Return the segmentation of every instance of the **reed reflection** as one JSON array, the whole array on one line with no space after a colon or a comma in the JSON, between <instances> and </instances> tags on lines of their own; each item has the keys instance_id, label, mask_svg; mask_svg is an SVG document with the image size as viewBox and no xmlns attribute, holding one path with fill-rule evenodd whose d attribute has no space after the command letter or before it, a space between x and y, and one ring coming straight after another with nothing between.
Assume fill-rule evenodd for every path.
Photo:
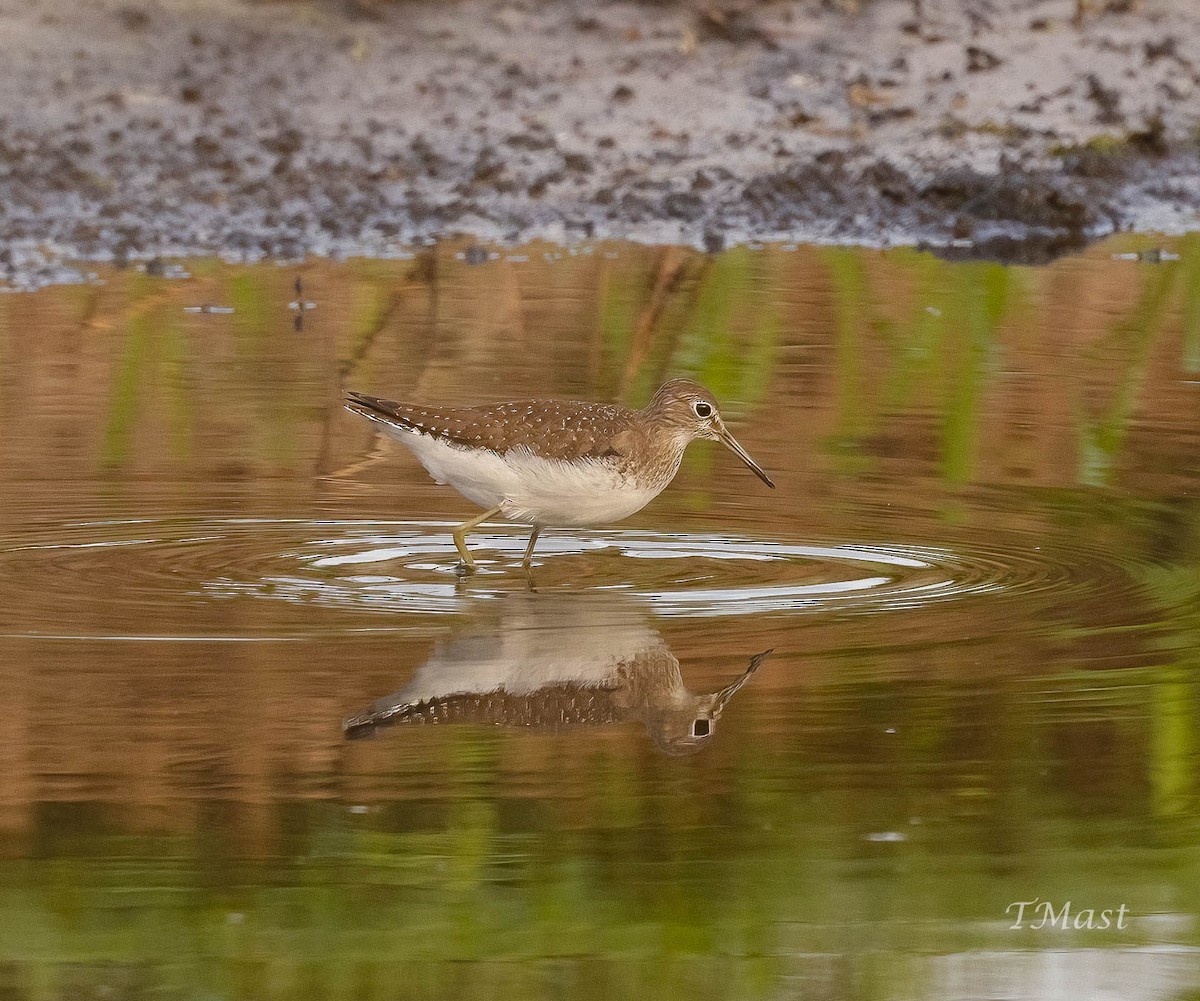
<instances>
[{"instance_id":1,"label":"reed reflection","mask_svg":"<svg viewBox=\"0 0 1200 1001\"><path fill-rule=\"evenodd\" d=\"M734 681L714 692L694 693L686 685L678 662L640 604L629 598L595 594L545 595L514 594L482 606L463 629L441 643L404 688L344 722L344 732L352 739L373 736L382 727L398 725L471 723L560 730L641 722L658 749L673 756L694 753L710 742L728 702L751 678L771 651L757 654Z\"/></svg>"}]
</instances>

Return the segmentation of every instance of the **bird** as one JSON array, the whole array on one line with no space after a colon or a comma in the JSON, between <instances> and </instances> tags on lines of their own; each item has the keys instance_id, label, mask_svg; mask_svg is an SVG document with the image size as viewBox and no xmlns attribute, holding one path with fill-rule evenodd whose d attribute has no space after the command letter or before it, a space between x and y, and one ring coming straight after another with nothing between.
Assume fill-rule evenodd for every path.
<instances>
[{"instance_id":1,"label":"bird","mask_svg":"<svg viewBox=\"0 0 1200 1001\"><path fill-rule=\"evenodd\" d=\"M685 683L679 662L640 605L615 591L553 594L514 593L478 604L448 638L443 638L402 689L343 721L343 732L348 739L373 738L384 727L470 723L585 733L594 727L640 722L659 750L672 756L695 753L711 742L724 709L773 651L756 654L733 682L713 692L692 692Z\"/></svg>"},{"instance_id":2,"label":"bird","mask_svg":"<svg viewBox=\"0 0 1200 1001\"><path fill-rule=\"evenodd\" d=\"M667 487L677 473L686 447L697 438L717 440L733 451L754 474L773 490L775 483L726 428L713 393L691 379L673 379L662 384L644 409L632 409L615 404L557 400L523 400L462 407L421 406L353 392L346 393L345 409L379 423L387 434L408 448L437 483L452 486L463 496L486 510L453 529L453 539L461 559L458 570L467 575L477 569L465 537L485 521L497 517L533 527L521 564L528 573L539 534L546 528L593 527L622 520L640 510Z\"/></svg>"}]
</instances>

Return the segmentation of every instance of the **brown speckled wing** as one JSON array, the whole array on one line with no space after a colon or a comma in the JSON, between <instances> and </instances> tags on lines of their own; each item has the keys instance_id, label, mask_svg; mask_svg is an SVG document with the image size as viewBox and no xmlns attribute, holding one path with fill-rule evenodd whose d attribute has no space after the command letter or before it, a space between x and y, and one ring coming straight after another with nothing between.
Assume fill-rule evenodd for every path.
<instances>
[{"instance_id":1,"label":"brown speckled wing","mask_svg":"<svg viewBox=\"0 0 1200 1001\"><path fill-rule=\"evenodd\" d=\"M472 407L424 407L396 402L352 392L348 394L349 409L385 424L420 433L460 446L485 448L502 455L513 449L522 447L541 457L564 460L592 457L600 458L622 454L634 421L631 412L621 406L560 401L522 401Z\"/></svg>"},{"instance_id":2,"label":"brown speckled wing","mask_svg":"<svg viewBox=\"0 0 1200 1001\"><path fill-rule=\"evenodd\" d=\"M567 683L543 688L527 695L512 695L502 690L486 693L465 693L434 699L398 704L347 719L343 724L343 732L352 740L372 736L380 728L393 725L475 723L548 729L611 724L624 721L633 714L630 710L618 705L613 688L585 686Z\"/></svg>"}]
</instances>

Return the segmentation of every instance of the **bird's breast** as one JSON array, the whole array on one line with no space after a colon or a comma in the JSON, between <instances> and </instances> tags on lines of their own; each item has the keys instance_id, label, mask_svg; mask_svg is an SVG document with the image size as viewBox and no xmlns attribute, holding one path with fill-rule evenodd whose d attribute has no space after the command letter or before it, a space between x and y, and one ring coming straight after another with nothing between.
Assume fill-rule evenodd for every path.
<instances>
[{"instance_id":1,"label":"bird's breast","mask_svg":"<svg viewBox=\"0 0 1200 1001\"><path fill-rule=\"evenodd\" d=\"M512 520L554 527L587 527L619 521L641 509L663 489L669 481L646 480L633 474L615 458L589 458L567 462L524 453L511 452L505 457L514 473L515 482L501 505L504 515Z\"/></svg>"}]
</instances>

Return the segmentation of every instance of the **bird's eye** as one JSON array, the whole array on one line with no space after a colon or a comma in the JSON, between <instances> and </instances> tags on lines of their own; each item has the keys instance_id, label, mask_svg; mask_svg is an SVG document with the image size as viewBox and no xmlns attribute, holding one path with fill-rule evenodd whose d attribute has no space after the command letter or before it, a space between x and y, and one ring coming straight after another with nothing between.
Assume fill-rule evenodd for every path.
<instances>
[{"instance_id":1,"label":"bird's eye","mask_svg":"<svg viewBox=\"0 0 1200 1001\"><path fill-rule=\"evenodd\" d=\"M709 720L705 719L694 719L692 726L692 731L691 735L694 737L707 737L711 731L711 725Z\"/></svg>"},{"instance_id":2,"label":"bird's eye","mask_svg":"<svg viewBox=\"0 0 1200 1001\"><path fill-rule=\"evenodd\" d=\"M702 401L698 401L693 404L694 413L701 418L707 418L711 416L713 412L713 408L707 403Z\"/></svg>"}]
</instances>

